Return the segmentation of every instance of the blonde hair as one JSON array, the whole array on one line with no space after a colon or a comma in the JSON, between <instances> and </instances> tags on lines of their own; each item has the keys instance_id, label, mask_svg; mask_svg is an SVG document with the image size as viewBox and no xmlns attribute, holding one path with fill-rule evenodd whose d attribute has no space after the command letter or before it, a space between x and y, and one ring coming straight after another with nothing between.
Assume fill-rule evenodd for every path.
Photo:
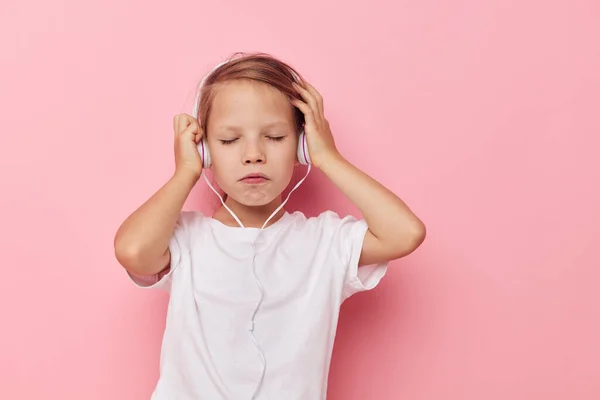
<instances>
[{"instance_id":1,"label":"blonde hair","mask_svg":"<svg viewBox=\"0 0 600 400\"><path fill-rule=\"evenodd\" d=\"M293 68L286 63L266 53L248 53L239 52L233 54L228 61L211 72L204 80L200 89L197 114L199 123L205 134L211 110L212 102L218 90L218 85L225 82L236 80L247 80L266 84L274 88L290 99L294 98L302 101L300 93L294 88L293 83L302 85L303 79ZM304 123L304 115L298 108L294 107L294 117L297 133L301 130Z\"/></svg>"}]
</instances>

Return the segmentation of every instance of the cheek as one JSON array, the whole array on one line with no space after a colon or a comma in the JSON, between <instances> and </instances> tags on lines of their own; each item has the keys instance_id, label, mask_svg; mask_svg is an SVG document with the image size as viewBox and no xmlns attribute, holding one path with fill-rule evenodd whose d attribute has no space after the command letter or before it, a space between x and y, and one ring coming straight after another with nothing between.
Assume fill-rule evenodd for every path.
<instances>
[{"instance_id":1,"label":"cheek","mask_svg":"<svg viewBox=\"0 0 600 400\"><path fill-rule=\"evenodd\" d=\"M222 189L225 186L227 186L227 182L231 180L232 170L229 165L228 160L224 159L223 154L218 154L218 151L217 154L211 152L212 160L212 164L210 168L216 182Z\"/></svg>"},{"instance_id":2,"label":"cheek","mask_svg":"<svg viewBox=\"0 0 600 400\"><path fill-rule=\"evenodd\" d=\"M226 146L219 145L217 146L213 146L210 151L211 152L212 166L213 170L221 174L225 173L229 170L233 160L234 156L231 150L226 148Z\"/></svg>"},{"instance_id":3,"label":"cheek","mask_svg":"<svg viewBox=\"0 0 600 400\"><path fill-rule=\"evenodd\" d=\"M279 175L281 179L281 184L288 185L290 181L294 176L296 168L295 161L296 161L295 154L294 157L287 157L282 163L283 167L279 169Z\"/></svg>"},{"instance_id":4,"label":"cheek","mask_svg":"<svg viewBox=\"0 0 600 400\"><path fill-rule=\"evenodd\" d=\"M233 176L230 168L226 168L224 167L220 168L213 166L213 175L215 180L220 187L224 189L230 186L233 179Z\"/></svg>"},{"instance_id":5,"label":"cheek","mask_svg":"<svg viewBox=\"0 0 600 400\"><path fill-rule=\"evenodd\" d=\"M296 160L297 154L297 140L286 143L285 149L278 149L277 156L279 162L283 164L288 164L293 167Z\"/></svg>"},{"instance_id":6,"label":"cheek","mask_svg":"<svg viewBox=\"0 0 600 400\"><path fill-rule=\"evenodd\" d=\"M275 162L271 163L277 166L277 170L280 176L285 177L290 176L293 172L295 168L296 158L296 153L291 153L286 152L277 156L277 160L270 159Z\"/></svg>"}]
</instances>

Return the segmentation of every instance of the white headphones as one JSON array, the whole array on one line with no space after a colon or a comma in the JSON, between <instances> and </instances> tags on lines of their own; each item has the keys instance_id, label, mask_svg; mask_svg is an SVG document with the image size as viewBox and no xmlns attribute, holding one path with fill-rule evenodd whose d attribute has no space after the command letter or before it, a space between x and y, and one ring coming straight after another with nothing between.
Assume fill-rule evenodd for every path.
<instances>
[{"instance_id":1,"label":"white headphones","mask_svg":"<svg viewBox=\"0 0 600 400\"><path fill-rule=\"evenodd\" d=\"M303 131L298 136L297 155L297 159L300 164L307 165L311 164L305 132ZM196 96L193 108L193 117L198 119L200 98L202 90L207 79L212 73L220 67L233 60L228 60L218 64L214 67L211 70L202 80L197 90ZM199 152L203 163L203 168L209 168L212 163L211 157L207 143L206 136L205 134L197 146ZM299 77L295 74L293 70L290 71L298 83L300 83Z\"/></svg>"}]
</instances>

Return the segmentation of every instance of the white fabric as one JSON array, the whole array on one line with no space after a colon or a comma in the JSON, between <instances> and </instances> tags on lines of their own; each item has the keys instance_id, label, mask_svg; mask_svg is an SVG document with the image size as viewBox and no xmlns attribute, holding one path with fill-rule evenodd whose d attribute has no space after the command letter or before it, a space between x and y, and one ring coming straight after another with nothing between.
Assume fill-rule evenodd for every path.
<instances>
[{"instance_id":1,"label":"white fabric","mask_svg":"<svg viewBox=\"0 0 600 400\"><path fill-rule=\"evenodd\" d=\"M169 246L171 254L171 271L161 279L128 274L138 286L146 288L161 288L171 292L161 354L160 377L151 400L251 399L261 379L264 364L248 330L260 293L252 269L253 242L256 238L256 273L264 290L264 300L255 318L254 335L266 357L265 377L255 399L305 399L316 400L325 399L329 367L337 325L340 306L344 300L356 293L374 288L387 271L388 263L357 268L367 224L349 215L342 218L330 210L310 219L299 212L285 213L280 219L264 229L257 238L259 228L229 227L196 211L182 211Z\"/></svg>"}]
</instances>

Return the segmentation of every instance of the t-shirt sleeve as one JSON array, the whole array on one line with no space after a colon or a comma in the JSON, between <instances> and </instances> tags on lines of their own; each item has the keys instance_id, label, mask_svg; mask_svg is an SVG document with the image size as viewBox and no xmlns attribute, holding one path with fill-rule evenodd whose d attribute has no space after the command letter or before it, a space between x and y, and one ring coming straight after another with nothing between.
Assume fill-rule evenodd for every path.
<instances>
[{"instance_id":1,"label":"t-shirt sleeve","mask_svg":"<svg viewBox=\"0 0 600 400\"><path fill-rule=\"evenodd\" d=\"M194 222L199 218L199 212L195 211L181 211L179 216L172 236L169 243L169 249L171 257L169 273L163 273L151 275L139 275L126 270L127 274L133 283L139 288L150 289L158 288L170 292L172 279L180 267L183 254L189 253Z\"/></svg>"},{"instance_id":2,"label":"t-shirt sleeve","mask_svg":"<svg viewBox=\"0 0 600 400\"><path fill-rule=\"evenodd\" d=\"M350 215L344 217L340 219L335 213L330 213L330 218L335 225L334 238L334 244L337 248L337 253L341 263L343 278L342 297L342 301L359 292L370 290L376 287L387 271L389 262L385 262L377 264L359 266L359 261L361 254L364 240L368 227L365 219L358 219Z\"/></svg>"}]
</instances>

